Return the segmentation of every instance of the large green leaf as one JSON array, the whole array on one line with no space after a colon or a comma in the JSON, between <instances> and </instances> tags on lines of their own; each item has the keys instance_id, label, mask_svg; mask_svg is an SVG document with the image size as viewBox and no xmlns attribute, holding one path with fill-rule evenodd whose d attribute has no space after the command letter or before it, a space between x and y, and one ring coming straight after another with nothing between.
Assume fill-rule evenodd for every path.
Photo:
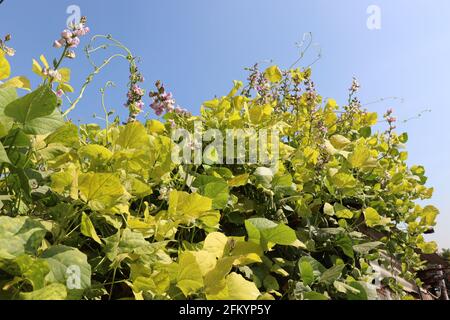
<instances>
[{"instance_id":1,"label":"large green leaf","mask_svg":"<svg viewBox=\"0 0 450 320\"><path fill-rule=\"evenodd\" d=\"M115 144L121 148L119 149L142 149L143 145L148 145L149 141L149 136L148 138L147 132L145 128L141 123L137 122L133 122L128 124L121 130L120 135Z\"/></svg>"},{"instance_id":2,"label":"large green leaf","mask_svg":"<svg viewBox=\"0 0 450 320\"><path fill-rule=\"evenodd\" d=\"M261 244L263 248L270 249L274 245L280 245L301 247L305 247L297 238L296 234L294 230L288 226L283 224L278 224L270 220L263 218L253 218L245 221L245 226L249 237L249 241Z\"/></svg>"},{"instance_id":3,"label":"large green leaf","mask_svg":"<svg viewBox=\"0 0 450 320\"><path fill-rule=\"evenodd\" d=\"M341 264L343 265L336 265L325 271L322 275L320 279L320 282L329 285L333 284L341 275L345 265Z\"/></svg>"},{"instance_id":4,"label":"large green leaf","mask_svg":"<svg viewBox=\"0 0 450 320\"><path fill-rule=\"evenodd\" d=\"M213 209L221 209L225 208L228 202L229 194L229 188L228 184L224 179L210 176L203 175L198 177L194 182L193 187L199 188L199 191L202 195L212 199L213 201L212 206L213 204Z\"/></svg>"},{"instance_id":5,"label":"large green leaf","mask_svg":"<svg viewBox=\"0 0 450 320\"><path fill-rule=\"evenodd\" d=\"M63 120L60 112L56 110L57 104L57 98L49 86L43 85L36 90L20 98L15 100L6 106L4 111L6 116L10 117L22 125L24 131L29 134L46 134L58 128L63 125Z\"/></svg>"},{"instance_id":6,"label":"large green leaf","mask_svg":"<svg viewBox=\"0 0 450 320\"><path fill-rule=\"evenodd\" d=\"M301 259L298 264L300 272L301 278L304 284L308 286L312 284L313 283L315 278L314 275L314 270L312 266L307 260L303 260Z\"/></svg>"},{"instance_id":7,"label":"large green leaf","mask_svg":"<svg viewBox=\"0 0 450 320\"><path fill-rule=\"evenodd\" d=\"M196 193L190 194L183 192L176 191L172 191L169 196L169 209L168 211L171 216L179 218L183 220L195 219L212 210L212 199L200 195Z\"/></svg>"},{"instance_id":8,"label":"large green leaf","mask_svg":"<svg viewBox=\"0 0 450 320\"><path fill-rule=\"evenodd\" d=\"M91 172L79 175L79 187L81 199L88 203L92 210L103 211L111 208L120 202L120 199L126 194L126 190L122 185L117 175L110 173L95 173Z\"/></svg>"},{"instance_id":9,"label":"large green leaf","mask_svg":"<svg viewBox=\"0 0 450 320\"><path fill-rule=\"evenodd\" d=\"M46 279L51 283L58 283L66 285L69 291L71 297L78 297L87 289L91 287L91 267L87 260L87 256L85 254L74 248L61 245L57 245L48 249L42 254L41 258L47 260L50 268L50 272Z\"/></svg>"},{"instance_id":10,"label":"large green leaf","mask_svg":"<svg viewBox=\"0 0 450 320\"><path fill-rule=\"evenodd\" d=\"M177 286L183 293L187 297L196 292L203 287L203 279L201 270L197 262L196 258L193 254L189 252L181 253L179 264L179 269L177 277Z\"/></svg>"},{"instance_id":11,"label":"large green leaf","mask_svg":"<svg viewBox=\"0 0 450 320\"><path fill-rule=\"evenodd\" d=\"M42 224L28 217L22 217L12 218L4 216L0 216L0 258L13 258L23 253L36 254L37 249L40 247L47 231L45 229Z\"/></svg>"}]
</instances>

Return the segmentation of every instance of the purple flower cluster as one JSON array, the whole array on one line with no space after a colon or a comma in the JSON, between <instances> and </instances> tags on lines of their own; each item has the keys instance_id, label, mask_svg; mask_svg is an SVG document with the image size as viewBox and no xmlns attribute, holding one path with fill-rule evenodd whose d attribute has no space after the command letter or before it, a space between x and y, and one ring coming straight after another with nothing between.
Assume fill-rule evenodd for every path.
<instances>
[{"instance_id":1,"label":"purple flower cluster","mask_svg":"<svg viewBox=\"0 0 450 320\"><path fill-rule=\"evenodd\" d=\"M55 70L47 68L44 67L42 70L42 74L50 78L52 82L55 81L60 82L62 78L62 75L57 71L59 70Z\"/></svg>"},{"instance_id":2,"label":"purple flower cluster","mask_svg":"<svg viewBox=\"0 0 450 320\"><path fill-rule=\"evenodd\" d=\"M150 97L154 100L150 107L154 110L157 116L160 116L165 113L170 113L174 112L179 115L186 116L190 115L189 111L178 106L175 107L176 102L174 98L172 93L166 92L165 88L159 80L156 83L157 92L151 92Z\"/></svg>"},{"instance_id":3,"label":"purple flower cluster","mask_svg":"<svg viewBox=\"0 0 450 320\"><path fill-rule=\"evenodd\" d=\"M61 39L54 41L53 47L60 48L64 47L69 48L77 48L80 43L80 37L84 36L91 31L90 30L89 27L85 26L87 18L83 17L78 25L70 25L71 29L65 29L61 34ZM69 50L66 56L70 58L74 58L75 54L73 51Z\"/></svg>"},{"instance_id":4,"label":"purple flower cluster","mask_svg":"<svg viewBox=\"0 0 450 320\"><path fill-rule=\"evenodd\" d=\"M127 92L127 97L128 99L126 105L125 103L125 107L130 108L130 110L134 110L134 113L138 114L139 113L144 109L145 105L142 99L145 94L145 90L140 87L137 83L133 83L135 84L132 84L128 93Z\"/></svg>"},{"instance_id":5,"label":"purple flower cluster","mask_svg":"<svg viewBox=\"0 0 450 320\"><path fill-rule=\"evenodd\" d=\"M397 122L397 118L393 116L394 110L392 109L388 109L386 113L384 115L385 120L387 121L389 125L391 130L396 129L395 123Z\"/></svg>"},{"instance_id":6,"label":"purple flower cluster","mask_svg":"<svg viewBox=\"0 0 450 320\"><path fill-rule=\"evenodd\" d=\"M353 76L352 84L349 90L352 95L358 92L360 88L360 84L355 76L354 78Z\"/></svg>"},{"instance_id":7,"label":"purple flower cluster","mask_svg":"<svg viewBox=\"0 0 450 320\"><path fill-rule=\"evenodd\" d=\"M264 74L264 73L259 70L259 68L258 64L255 64L252 68L246 69L251 72L248 78L249 84L249 89L254 89L263 100L267 101L271 99L272 98L272 94L270 90L270 83ZM247 91L247 95L251 94Z\"/></svg>"}]
</instances>

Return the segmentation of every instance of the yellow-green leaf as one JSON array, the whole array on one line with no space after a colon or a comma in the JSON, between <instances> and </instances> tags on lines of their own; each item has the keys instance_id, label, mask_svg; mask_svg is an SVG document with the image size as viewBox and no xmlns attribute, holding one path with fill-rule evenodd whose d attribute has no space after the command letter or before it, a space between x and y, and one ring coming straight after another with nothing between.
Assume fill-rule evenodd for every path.
<instances>
[{"instance_id":1,"label":"yellow-green leaf","mask_svg":"<svg viewBox=\"0 0 450 320\"><path fill-rule=\"evenodd\" d=\"M62 68L57 71L60 73L61 77L61 82L66 83L70 82L71 76L71 70L68 68Z\"/></svg>"},{"instance_id":2,"label":"yellow-green leaf","mask_svg":"<svg viewBox=\"0 0 450 320\"><path fill-rule=\"evenodd\" d=\"M47 60L44 55L41 55L40 57L40 61L42 62L45 68L49 69L50 67Z\"/></svg>"},{"instance_id":3,"label":"yellow-green leaf","mask_svg":"<svg viewBox=\"0 0 450 320\"><path fill-rule=\"evenodd\" d=\"M267 68L264 74L265 74L265 76L270 82L277 83L281 81L282 79L282 75L281 70L277 67L279 66L272 66L268 68Z\"/></svg>"},{"instance_id":4,"label":"yellow-green leaf","mask_svg":"<svg viewBox=\"0 0 450 320\"><path fill-rule=\"evenodd\" d=\"M11 79L0 85L0 88L9 88L7 87L14 88L18 88L23 89L29 91L31 90L31 86L30 82L27 78L22 76L18 76Z\"/></svg>"},{"instance_id":5,"label":"yellow-green leaf","mask_svg":"<svg viewBox=\"0 0 450 320\"><path fill-rule=\"evenodd\" d=\"M148 121L146 126L150 133L155 133L160 134L164 132L165 131L165 127L164 124L157 120L151 120L149 121Z\"/></svg>"},{"instance_id":6,"label":"yellow-green leaf","mask_svg":"<svg viewBox=\"0 0 450 320\"><path fill-rule=\"evenodd\" d=\"M92 222L89 217L86 213L82 213L81 229L81 233L85 236L91 238L95 241L100 244L102 244L102 243L98 235Z\"/></svg>"},{"instance_id":7,"label":"yellow-green leaf","mask_svg":"<svg viewBox=\"0 0 450 320\"><path fill-rule=\"evenodd\" d=\"M109 173L96 173L90 172L85 174L81 174L79 178L79 187L81 199L89 204L92 210L102 211L114 207L126 193L126 192L119 179L115 174Z\"/></svg>"},{"instance_id":8,"label":"yellow-green leaf","mask_svg":"<svg viewBox=\"0 0 450 320\"><path fill-rule=\"evenodd\" d=\"M41 77L45 77L42 72L42 68L38 61L37 62L34 58L32 61L32 70L33 72Z\"/></svg>"},{"instance_id":9,"label":"yellow-green leaf","mask_svg":"<svg viewBox=\"0 0 450 320\"><path fill-rule=\"evenodd\" d=\"M255 284L255 283L248 281L242 276L236 273L232 273L227 276L226 281L228 291L228 295L227 300L256 300L261 294Z\"/></svg>"},{"instance_id":10,"label":"yellow-green leaf","mask_svg":"<svg viewBox=\"0 0 450 320\"><path fill-rule=\"evenodd\" d=\"M196 256L189 252L185 252L180 255L179 262L179 270L177 276L177 286L183 293L187 297L193 294L203 287L203 281L202 272L197 262Z\"/></svg>"},{"instance_id":11,"label":"yellow-green leaf","mask_svg":"<svg viewBox=\"0 0 450 320\"><path fill-rule=\"evenodd\" d=\"M238 187L243 186L247 184L250 176L249 174L245 174L238 176L228 181L228 185L231 187Z\"/></svg>"},{"instance_id":12,"label":"yellow-green leaf","mask_svg":"<svg viewBox=\"0 0 450 320\"><path fill-rule=\"evenodd\" d=\"M353 168L359 168L363 167L365 163L369 160L370 156L371 156L370 151L365 144L363 140L359 140L361 141L358 141L353 151L348 158L349 163L350 163Z\"/></svg>"},{"instance_id":13,"label":"yellow-green leaf","mask_svg":"<svg viewBox=\"0 0 450 320\"><path fill-rule=\"evenodd\" d=\"M418 244L418 246L422 251L425 254L432 254L436 252L438 248L438 246L436 242L432 241L433 242L423 242Z\"/></svg>"},{"instance_id":14,"label":"yellow-green leaf","mask_svg":"<svg viewBox=\"0 0 450 320\"><path fill-rule=\"evenodd\" d=\"M331 144L337 149L342 149L346 147L347 145L351 143L351 141L345 137L341 135L333 135L330 139Z\"/></svg>"},{"instance_id":15,"label":"yellow-green leaf","mask_svg":"<svg viewBox=\"0 0 450 320\"><path fill-rule=\"evenodd\" d=\"M192 194L189 194L185 192L176 191L172 191L169 196L169 214L176 217L177 216L181 218L194 219L198 218L204 213L212 210L212 199L202 196L196 193Z\"/></svg>"},{"instance_id":16,"label":"yellow-green leaf","mask_svg":"<svg viewBox=\"0 0 450 320\"><path fill-rule=\"evenodd\" d=\"M10 77L11 69L10 65L8 61L5 56L4 52L1 49L0 51L0 80L6 79Z\"/></svg>"}]
</instances>

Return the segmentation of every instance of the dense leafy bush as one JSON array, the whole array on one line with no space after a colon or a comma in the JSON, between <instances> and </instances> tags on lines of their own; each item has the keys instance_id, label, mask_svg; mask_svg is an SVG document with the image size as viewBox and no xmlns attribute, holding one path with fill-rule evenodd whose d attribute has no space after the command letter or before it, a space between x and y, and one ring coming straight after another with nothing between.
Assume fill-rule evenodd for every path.
<instances>
[{"instance_id":1,"label":"dense leafy bush","mask_svg":"<svg viewBox=\"0 0 450 320\"><path fill-rule=\"evenodd\" d=\"M66 116L78 104L86 87L111 59L96 67L82 88L78 99L66 103L65 95L75 90L69 85L70 69L60 67L65 58L73 58L78 37L90 31L75 26L54 44L65 52L51 67L43 56L33 63L33 70L44 80L33 92L26 77L9 78L11 73L7 57L14 51L6 46L8 38L1 43L0 64L0 118L0 297L6 299L319 299L375 299L371 261L389 264L385 257L393 257L401 261L403 277L415 280L415 271L421 269L420 252L434 252L437 244L425 242L423 236L435 223L437 209L431 206L421 207L415 201L430 198L433 190L426 187L425 169L420 166L407 167L407 152L403 150L409 136L396 134L391 110L381 120L376 114L363 109L355 96L360 86L354 79L347 105L341 108L333 99L325 100L315 91L310 68L280 71L275 65L262 72L256 66L250 69L248 83L236 82L228 95L205 102L196 117L175 106L175 101L160 82L152 94L152 108L159 115L165 114L162 120L139 119L145 93L139 86L143 81L131 52L109 36L97 37L122 48L126 53L113 56L126 58L130 66L130 87L127 104L131 115L125 124L118 118L110 121L110 112L105 108L106 125L89 124L76 126ZM233 130L241 135L253 136L258 129L277 129L280 133L280 153L276 171L258 164L218 164L217 149L208 150L209 165L175 164L172 160L173 141L170 133L178 127L194 132L195 121L200 121L203 129ZM401 296L405 295L394 279L384 279L386 283ZM389 125L386 132L373 132L373 126L382 121ZM373 229L384 236L376 242L364 234ZM86 49L89 59L97 48L91 45ZM32 91L21 97L17 92L24 89Z\"/></svg>"}]
</instances>

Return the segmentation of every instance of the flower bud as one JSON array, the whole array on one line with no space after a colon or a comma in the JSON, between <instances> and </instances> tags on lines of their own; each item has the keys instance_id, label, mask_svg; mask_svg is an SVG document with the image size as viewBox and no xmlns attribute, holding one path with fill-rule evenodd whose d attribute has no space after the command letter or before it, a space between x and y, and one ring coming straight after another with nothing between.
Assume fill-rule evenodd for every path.
<instances>
[{"instance_id":1,"label":"flower bud","mask_svg":"<svg viewBox=\"0 0 450 320\"><path fill-rule=\"evenodd\" d=\"M71 39L73 37L73 33L69 30L65 29L67 30L64 30L61 34L62 38L66 39L67 40Z\"/></svg>"},{"instance_id":2,"label":"flower bud","mask_svg":"<svg viewBox=\"0 0 450 320\"><path fill-rule=\"evenodd\" d=\"M55 41L54 42L53 47L56 48L60 48L64 45L58 40L57 40Z\"/></svg>"}]
</instances>

